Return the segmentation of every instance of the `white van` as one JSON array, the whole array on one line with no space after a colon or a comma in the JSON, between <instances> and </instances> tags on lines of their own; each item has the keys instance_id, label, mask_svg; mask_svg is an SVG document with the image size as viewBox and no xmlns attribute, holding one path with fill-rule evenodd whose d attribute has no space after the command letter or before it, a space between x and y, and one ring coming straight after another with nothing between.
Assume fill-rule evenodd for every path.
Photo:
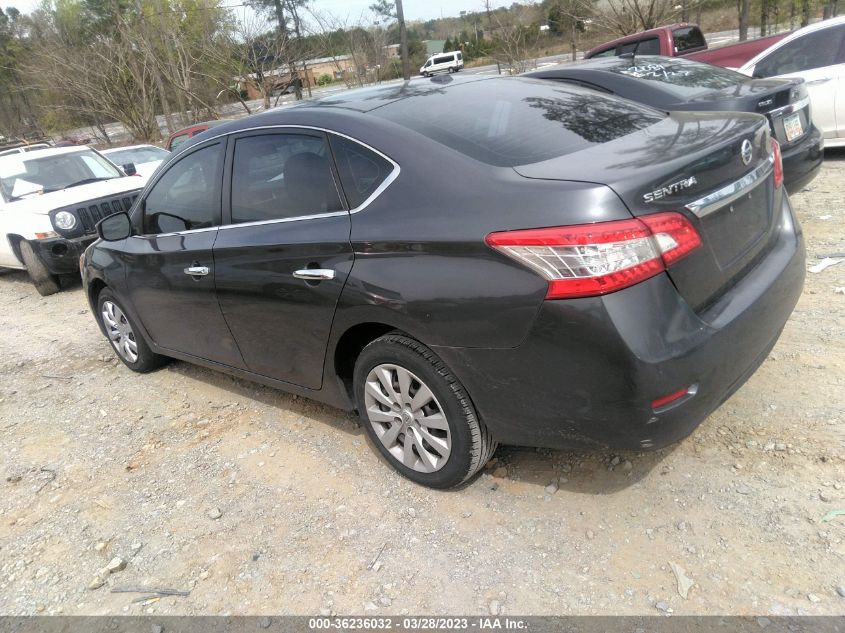
<instances>
[{"instance_id":1,"label":"white van","mask_svg":"<svg viewBox=\"0 0 845 633\"><path fill-rule=\"evenodd\" d=\"M435 73L440 71L457 72L464 67L462 52L457 51L438 54L431 56L420 69L420 73L425 77L428 77Z\"/></svg>"}]
</instances>

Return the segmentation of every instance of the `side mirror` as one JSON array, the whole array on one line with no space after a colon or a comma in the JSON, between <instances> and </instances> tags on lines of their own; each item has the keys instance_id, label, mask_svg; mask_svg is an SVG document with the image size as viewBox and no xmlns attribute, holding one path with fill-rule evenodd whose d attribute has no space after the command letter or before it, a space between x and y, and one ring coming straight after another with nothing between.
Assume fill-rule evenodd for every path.
<instances>
[{"instance_id":1,"label":"side mirror","mask_svg":"<svg viewBox=\"0 0 845 633\"><path fill-rule=\"evenodd\" d=\"M121 167L127 176L133 176L137 174L136 166L132 162L125 164Z\"/></svg>"},{"instance_id":2,"label":"side mirror","mask_svg":"<svg viewBox=\"0 0 845 633\"><path fill-rule=\"evenodd\" d=\"M129 237L132 233L132 227L130 218L127 213L123 212L106 217L95 226L99 236L105 241L118 241Z\"/></svg>"}]
</instances>

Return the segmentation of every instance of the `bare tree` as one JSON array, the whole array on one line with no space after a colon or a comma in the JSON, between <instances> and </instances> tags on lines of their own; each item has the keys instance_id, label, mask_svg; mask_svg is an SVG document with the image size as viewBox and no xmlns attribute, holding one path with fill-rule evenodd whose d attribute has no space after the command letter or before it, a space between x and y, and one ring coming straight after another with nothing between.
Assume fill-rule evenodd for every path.
<instances>
[{"instance_id":1,"label":"bare tree","mask_svg":"<svg viewBox=\"0 0 845 633\"><path fill-rule=\"evenodd\" d=\"M598 22L613 31L621 35L626 35L644 30L648 30L676 19L677 13L675 0L608 0L603 8L597 12L596 17Z\"/></svg>"},{"instance_id":2,"label":"bare tree","mask_svg":"<svg viewBox=\"0 0 845 633\"><path fill-rule=\"evenodd\" d=\"M493 55L499 65L507 67L509 73L513 75L524 72L536 65L535 60L540 32L537 24L526 21L524 16L512 10L505 13L497 13L493 15L494 27L493 31L494 51Z\"/></svg>"},{"instance_id":3,"label":"bare tree","mask_svg":"<svg viewBox=\"0 0 845 633\"><path fill-rule=\"evenodd\" d=\"M748 34L750 0L737 0L738 22L739 36L739 40L743 41L747 40Z\"/></svg>"}]
</instances>

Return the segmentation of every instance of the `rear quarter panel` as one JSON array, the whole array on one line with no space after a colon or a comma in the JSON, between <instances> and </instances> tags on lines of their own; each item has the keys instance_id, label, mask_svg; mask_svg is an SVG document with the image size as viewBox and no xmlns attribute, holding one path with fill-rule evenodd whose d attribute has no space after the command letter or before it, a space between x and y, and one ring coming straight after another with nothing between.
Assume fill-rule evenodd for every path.
<instances>
[{"instance_id":1,"label":"rear quarter panel","mask_svg":"<svg viewBox=\"0 0 845 633\"><path fill-rule=\"evenodd\" d=\"M495 348L514 348L524 340L546 295L547 281L487 246L484 240L489 233L506 230L583 223L631 217L619 198L607 187L590 183L525 179L509 168L495 168L478 162L412 132L395 126L383 150L401 166L400 176L370 206L352 216L350 237L356 260L340 300L334 330L338 333L360 322L380 322L404 330L428 345Z\"/></svg>"}]
</instances>

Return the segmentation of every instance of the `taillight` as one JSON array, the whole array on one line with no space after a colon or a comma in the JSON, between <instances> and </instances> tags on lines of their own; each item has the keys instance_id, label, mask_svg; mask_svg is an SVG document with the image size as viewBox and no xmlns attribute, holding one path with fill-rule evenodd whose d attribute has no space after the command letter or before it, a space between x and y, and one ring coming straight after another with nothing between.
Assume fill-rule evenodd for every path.
<instances>
[{"instance_id":1,"label":"taillight","mask_svg":"<svg viewBox=\"0 0 845 633\"><path fill-rule=\"evenodd\" d=\"M492 233L486 237L487 244L536 271L550 282L546 298L553 299L602 295L628 287L654 276L701 245L700 237L688 220L679 213L670 212L650 215L635 219L580 225Z\"/></svg>"},{"instance_id":2,"label":"taillight","mask_svg":"<svg viewBox=\"0 0 845 633\"><path fill-rule=\"evenodd\" d=\"M774 183L775 187L781 187L784 178L781 151L779 142L772 137L771 143L774 166Z\"/></svg>"}]
</instances>

